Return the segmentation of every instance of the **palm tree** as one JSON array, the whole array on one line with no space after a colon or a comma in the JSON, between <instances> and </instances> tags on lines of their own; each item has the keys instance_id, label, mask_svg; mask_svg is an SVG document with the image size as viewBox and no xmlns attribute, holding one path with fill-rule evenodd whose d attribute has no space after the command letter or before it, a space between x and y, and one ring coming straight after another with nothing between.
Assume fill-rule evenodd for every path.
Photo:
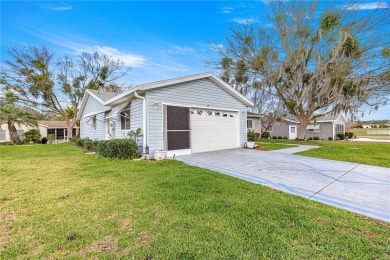
<instances>
[{"instance_id":1,"label":"palm tree","mask_svg":"<svg viewBox=\"0 0 390 260\"><path fill-rule=\"evenodd\" d=\"M33 126L33 127L37 126L37 122L36 118L22 108L14 105L1 105L0 108L0 122L3 123L7 123L8 129L10 134L10 138L12 142L16 142L16 143L21 141L17 133L17 129L16 129L15 125L21 126L22 125Z\"/></svg>"}]
</instances>

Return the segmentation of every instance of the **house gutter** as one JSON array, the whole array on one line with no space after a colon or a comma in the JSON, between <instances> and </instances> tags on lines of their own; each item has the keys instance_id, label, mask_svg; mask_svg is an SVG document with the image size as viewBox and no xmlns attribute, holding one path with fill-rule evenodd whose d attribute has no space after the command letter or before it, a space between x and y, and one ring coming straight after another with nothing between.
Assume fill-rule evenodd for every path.
<instances>
[{"instance_id":1,"label":"house gutter","mask_svg":"<svg viewBox=\"0 0 390 260\"><path fill-rule=\"evenodd\" d=\"M146 101L145 97L138 95L137 91L134 92L135 97L141 99L143 102L143 136L143 153L146 154L147 140L147 133L146 123L147 125L146 116Z\"/></svg>"}]
</instances>

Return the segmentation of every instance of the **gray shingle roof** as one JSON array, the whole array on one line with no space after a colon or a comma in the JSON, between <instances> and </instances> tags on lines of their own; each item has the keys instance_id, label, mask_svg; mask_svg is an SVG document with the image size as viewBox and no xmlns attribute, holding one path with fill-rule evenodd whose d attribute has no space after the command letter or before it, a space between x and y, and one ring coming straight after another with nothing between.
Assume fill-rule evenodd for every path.
<instances>
[{"instance_id":1,"label":"gray shingle roof","mask_svg":"<svg viewBox=\"0 0 390 260\"><path fill-rule=\"evenodd\" d=\"M89 91L97 97L102 101L105 102L110 99L119 94L121 93L109 92L110 91L96 90L88 89L88 91Z\"/></svg>"}]
</instances>

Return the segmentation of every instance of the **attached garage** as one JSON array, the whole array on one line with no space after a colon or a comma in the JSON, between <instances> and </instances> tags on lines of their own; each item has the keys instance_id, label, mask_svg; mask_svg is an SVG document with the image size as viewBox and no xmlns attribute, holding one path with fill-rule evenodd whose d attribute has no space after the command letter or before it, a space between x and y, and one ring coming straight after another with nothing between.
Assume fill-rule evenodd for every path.
<instances>
[{"instance_id":1,"label":"attached garage","mask_svg":"<svg viewBox=\"0 0 390 260\"><path fill-rule=\"evenodd\" d=\"M164 130L167 150L172 154L183 154L204 152L218 150L237 148L240 146L238 139L239 125L238 112L223 110L218 110L206 108L180 107L176 106L165 106L165 125Z\"/></svg>"}]
</instances>

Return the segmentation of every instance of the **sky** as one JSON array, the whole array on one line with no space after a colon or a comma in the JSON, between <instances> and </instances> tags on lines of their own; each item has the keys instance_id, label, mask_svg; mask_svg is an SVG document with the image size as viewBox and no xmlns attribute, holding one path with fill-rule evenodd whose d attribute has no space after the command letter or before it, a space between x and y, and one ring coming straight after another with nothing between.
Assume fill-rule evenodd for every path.
<instances>
[{"instance_id":1,"label":"sky","mask_svg":"<svg viewBox=\"0 0 390 260\"><path fill-rule=\"evenodd\" d=\"M215 50L210 47L210 43L223 44L231 28L246 23L262 26L269 26L266 17L267 1L155 1L151 2L143 1L8 1L1 0L0 5L1 11L1 63L8 59L7 49L16 44L46 46L55 52L58 58L65 56L76 56L82 52L92 52L96 50L122 60L128 66L132 68L126 79L126 84L131 85L205 72L214 70L206 61L216 61L220 58ZM365 12L369 12L379 5L390 7L390 1L353 1ZM390 105L370 114L366 113L364 119L390 119ZM319 1L320 10L345 5L346 1Z\"/></svg>"}]
</instances>

